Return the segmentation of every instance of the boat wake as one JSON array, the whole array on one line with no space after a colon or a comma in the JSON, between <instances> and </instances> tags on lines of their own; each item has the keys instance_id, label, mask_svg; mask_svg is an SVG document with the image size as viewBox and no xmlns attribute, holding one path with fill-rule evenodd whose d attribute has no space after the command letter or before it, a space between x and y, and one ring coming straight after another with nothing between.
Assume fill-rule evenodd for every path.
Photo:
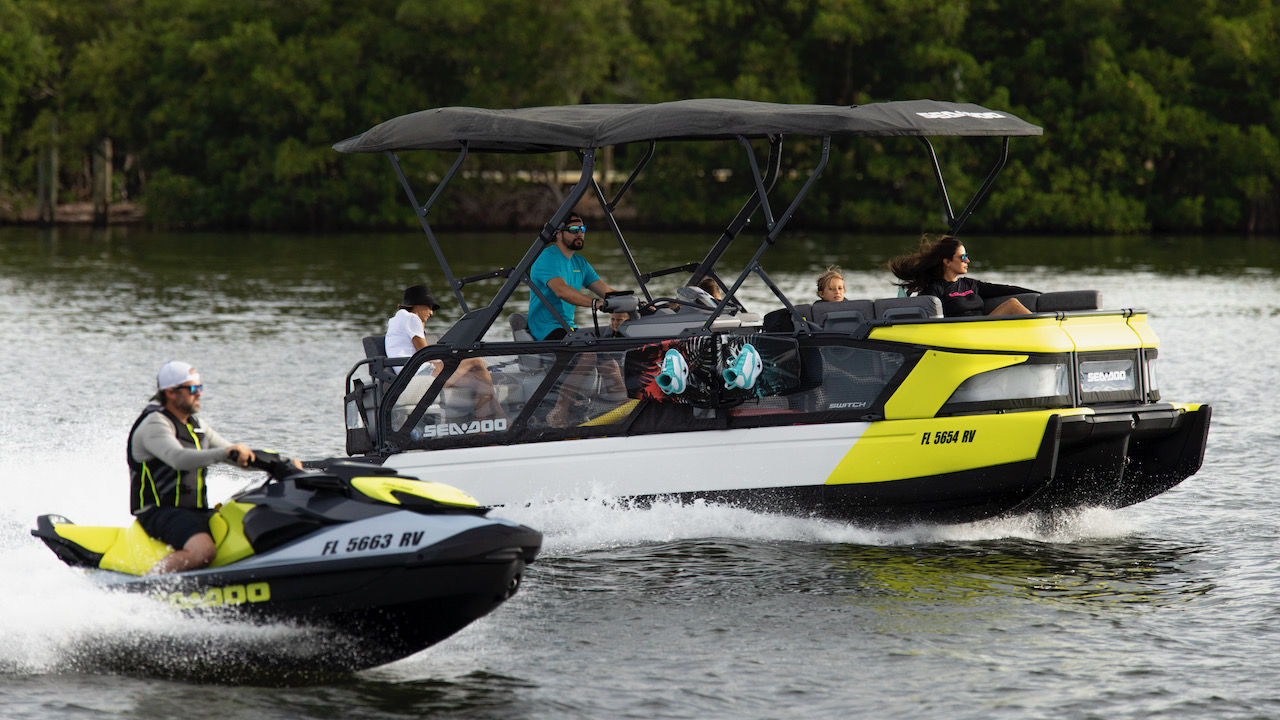
<instances>
[{"instance_id":1,"label":"boat wake","mask_svg":"<svg viewBox=\"0 0 1280 720\"><path fill-rule=\"evenodd\" d=\"M7 517L0 524L0 573L5 591L0 596L0 674L112 673L218 682L253 681L257 683L289 682L315 675L315 669L327 666L320 659L336 657L334 643L342 641L309 628L299 628L284 624L252 624L180 615L164 604L142 595L106 591L93 582L87 572L62 565L39 541L29 535L30 525Z\"/></svg>"},{"instance_id":2,"label":"boat wake","mask_svg":"<svg viewBox=\"0 0 1280 720\"><path fill-rule=\"evenodd\" d=\"M1114 509L1092 508L993 519L965 524L917 524L888 528L861 526L833 520L760 512L727 505L699 501L689 504L665 500L640 505L609 498L599 498L576 501L558 500L500 509L503 516L544 531L544 557L566 557L602 549L708 538L771 542L794 542L843 545L886 546L1014 540L1058 544L1124 537L1140 530L1140 524L1130 516Z\"/></svg>"}]
</instances>

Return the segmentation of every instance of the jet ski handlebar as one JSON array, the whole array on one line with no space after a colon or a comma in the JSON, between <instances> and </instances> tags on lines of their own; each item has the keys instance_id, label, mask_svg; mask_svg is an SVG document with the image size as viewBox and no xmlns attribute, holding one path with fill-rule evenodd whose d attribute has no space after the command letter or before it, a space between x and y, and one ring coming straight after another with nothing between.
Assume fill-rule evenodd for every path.
<instances>
[{"instance_id":1,"label":"jet ski handlebar","mask_svg":"<svg viewBox=\"0 0 1280 720\"><path fill-rule=\"evenodd\" d=\"M279 481L293 474L300 472L291 460L276 452L254 449L254 459L250 461L249 466L267 472L271 480ZM228 456L235 461L239 456L238 450L231 450Z\"/></svg>"}]
</instances>

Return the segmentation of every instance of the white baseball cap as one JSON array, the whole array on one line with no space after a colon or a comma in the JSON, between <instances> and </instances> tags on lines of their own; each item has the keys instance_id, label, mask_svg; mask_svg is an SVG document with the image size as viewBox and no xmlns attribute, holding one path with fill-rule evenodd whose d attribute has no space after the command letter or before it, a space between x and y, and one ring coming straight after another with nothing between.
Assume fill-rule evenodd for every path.
<instances>
[{"instance_id":1,"label":"white baseball cap","mask_svg":"<svg viewBox=\"0 0 1280 720\"><path fill-rule=\"evenodd\" d=\"M189 381L196 385L201 384L201 379L197 371L190 364L179 361L170 361L161 367L157 375L157 386L159 391L179 386Z\"/></svg>"}]
</instances>

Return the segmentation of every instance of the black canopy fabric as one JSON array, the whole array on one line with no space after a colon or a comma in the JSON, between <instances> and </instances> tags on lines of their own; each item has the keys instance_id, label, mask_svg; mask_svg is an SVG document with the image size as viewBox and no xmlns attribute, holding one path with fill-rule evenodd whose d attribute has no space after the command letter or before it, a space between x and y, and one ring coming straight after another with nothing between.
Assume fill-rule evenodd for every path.
<instances>
[{"instance_id":1,"label":"black canopy fabric","mask_svg":"<svg viewBox=\"0 0 1280 720\"><path fill-rule=\"evenodd\" d=\"M695 99L655 104L553 106L500 110L464 107L434 108L394 118L333 146L338 152L351 153L425 149L458 150L465 141L471 152L537 153L592 148L652 140L723 140L741 136L756 138L772 135L835 136L1039 136L1043 129L1002 111L995 111L973 104L923 100L886 102L855 106L793 105L726 99Z\"/></svg>"}]
</instances>

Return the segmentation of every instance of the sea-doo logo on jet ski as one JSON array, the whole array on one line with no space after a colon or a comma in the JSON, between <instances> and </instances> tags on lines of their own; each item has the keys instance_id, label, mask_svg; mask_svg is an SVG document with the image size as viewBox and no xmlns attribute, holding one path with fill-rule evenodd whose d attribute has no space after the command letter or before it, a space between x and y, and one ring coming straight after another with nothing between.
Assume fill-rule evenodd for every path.
<instances>
[{"instance_id":1,"label":"sea-doo logo on jet ski","mask_svg":"<svg viewBox=\"0 0 1280 720\"><path fill-rule=\"evenodd\" d=\"M428 439L458 435L465 435L505 431L508 425L506 419L500 419L455 423L443 423L425 426L422 430L423 439Z\"/></svg>"},{"instance_id":2,"label":"sea-doo logo on jet ski","mask_svg":"<svg viewBox=\"0 0 1280 720\"><path fill-rule=\"evenodd\" d=\"M945 111L918 112L917 115L926 119L953 119L964 118L987 119L1000 119L1006 117L1004 114L990 111L984 112L975 112L948 110Z\"/></svg>"},{"instance_id":3,"label":"sea-doo logo on jet ski","mask_svg":"<svg viewBox=\"0 0 1280 720\"><path fill-rule=\"evenodd\" d=\"M193 609L243 605L243 604L269 601L271 596L269 583L258 582L241 585L237 585L209 588L202 592L183 593L177 592L162 596L174 607L180 609Z\"/></svg>"}]
</instances>

